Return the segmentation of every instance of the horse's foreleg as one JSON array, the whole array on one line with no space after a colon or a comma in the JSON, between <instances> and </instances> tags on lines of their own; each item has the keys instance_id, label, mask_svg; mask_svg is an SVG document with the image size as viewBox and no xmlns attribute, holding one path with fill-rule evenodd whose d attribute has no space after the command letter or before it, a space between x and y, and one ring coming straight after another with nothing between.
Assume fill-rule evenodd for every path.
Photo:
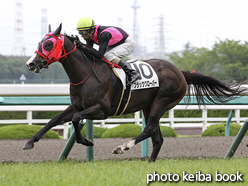
<instances>
[{"instance_id":1,"label":"horse's foreleg","mask_svg":"<svg viewBox=\"0 0 248 186\"><path fill-rule=\"evenodd\" d=\"M155 134L151 136L153 145L152 155L151 153L150 161L156 162L155 161L156 159L162 146L164 139L163 141L163 137L159 126L158 124L158 128L155 133Z\"/></svg>"},{"instance_id":2,"label":"horse's foreleg","mask_svg":"<svg viewBox=\"0 0 248 186\"><path fill-rule=\"evenodd\" d=\"M71 105L69 107L60 114L51 119L42 129L38 132L27 142L23 148L23 150L33 149L32 148L34 147L34 143L39 141L45 133L53 127L59 124L61 124L72 120L73 115L77 112Z\"/></svg>"},{"instance_id":3,"label":"horse's foreleg","mask_svg":"<svg viewBox=\"0 0 248 186\"><path fill-rule=\"evenodd\" d=\"M82 111L75 114L74 115L72 121L73 124L75 129L76 138L76 142L88 146L92 146L94 145L92 141L88 139L82 137L81 133L80 132L79 127L78 125L80 120L87 119L92 119L90 120L97 119L105 119L106 117L100 105L98 104L96 105L94 105Z\"/></svg>"},{"instance_id":4,"label":"horse's foreleg","mask_svg":"<svg viewBox=\"0 0 248 186\"><path fill-rule=\"evenodd\" d=\"M80 143L87 146L94 146L94 143L90 140L83 137L82 136L80 132L79 125L79 121L77 122L74 121L72 122L75 130L76 138L76 142L79 143Z\"/></svg>"}]
</instances>

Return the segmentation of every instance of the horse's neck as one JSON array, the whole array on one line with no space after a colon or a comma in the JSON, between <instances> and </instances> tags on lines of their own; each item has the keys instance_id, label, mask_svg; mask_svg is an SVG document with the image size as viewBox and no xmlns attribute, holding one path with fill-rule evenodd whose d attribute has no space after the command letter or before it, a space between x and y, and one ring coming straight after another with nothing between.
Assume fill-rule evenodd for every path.
<instances>
[{"instance_id":1,"label":"horse's neck","mask_svg":"<svg viewBox=\"0 0 248 186\"><path fill-rule=\"evenodd\" d=\"M86 60L80 52L79 50L75 50L74 52L68 55L62 63L63 66L69 78L72 83L77 83L81 81L82 81L83 78L87 76L87 74L91 72L91 70L89 66L86 61ZM67 42L65 39L65 51L68 52L72 50L73 46L73 44L68 40Z\"/></svg>"}]
</instances>

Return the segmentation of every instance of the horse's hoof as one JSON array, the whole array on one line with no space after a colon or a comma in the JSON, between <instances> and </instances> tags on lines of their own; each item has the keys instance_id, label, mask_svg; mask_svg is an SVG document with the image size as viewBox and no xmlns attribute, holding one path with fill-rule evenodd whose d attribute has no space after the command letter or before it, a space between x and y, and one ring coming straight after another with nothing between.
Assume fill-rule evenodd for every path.
<instances>
[{"instance_id":1,"label":"horse's hoof","mask_svg":"<svg viewBox=\"0 0 248 186\"><path fill-rule=\"evenodd\" d=\"M94 146L94 143L90 140L85 138L83 139L77 140L77 143L84 144L82 145L89 146Z\"/></svg>"},{"instance_id":2,"label":"horse's hoof","mask_svg":"<svg viewBox=\"0 0 248 186\"><path fill-rule=\"evenodd\" d=\"M123 151L121 147L118 147L112 151L112 154L123 154Z\"/></svg>"},{"instance_id":3,"label":"horse's hoof","mask_svg":"<svg viewBox=\"0 0 248 186\"><path fill-rule=\"evenodd\" d=\"M94 146L94 145L93 141L92 141L88 139L86 139L87 143L86 146Z\"/></svg>"},{"instance_id":4,"label":"horse's hoof","mask_svg":"<svg viewBox=\"0 0 248 186\"><path fill-rule=\"evenodd\" d=\"M23 150L28 150L33 148L34 146L34 144L33 143L29 144L31 143L26 143L24 147L23 146Z\"/></svg>"}]
</instances>

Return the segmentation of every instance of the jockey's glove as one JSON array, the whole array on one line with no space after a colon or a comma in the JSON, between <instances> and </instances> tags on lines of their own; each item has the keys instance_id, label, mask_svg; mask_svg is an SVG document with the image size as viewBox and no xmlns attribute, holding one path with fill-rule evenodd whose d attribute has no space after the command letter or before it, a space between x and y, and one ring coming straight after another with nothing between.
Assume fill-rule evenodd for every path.
<instances>
[{"instance_id":1,"label":"jockey's glove","mask_svg":"<svg viewBox=\"0 0 248 186\"><path fill-rule=\"evenodd\" d=\"M77 40L74 41L77 46L77 48L82 49L83 50L87 48L81 41Z\"/></svg>"}]
</instances>

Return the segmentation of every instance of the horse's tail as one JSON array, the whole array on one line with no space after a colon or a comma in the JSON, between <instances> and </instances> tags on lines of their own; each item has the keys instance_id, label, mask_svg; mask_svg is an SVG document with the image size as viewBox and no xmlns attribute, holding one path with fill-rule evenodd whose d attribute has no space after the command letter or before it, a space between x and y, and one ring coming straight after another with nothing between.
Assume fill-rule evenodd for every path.
<instances>
[{"instance_id":1,"label":"horse's tail","mask_svg":"<svg viewBox=\"0 0 248 186\"><path fill-rule=\"evenodd\" d=\"M188 95L192 94L196 96L196 98L198 105L204 105L208 102L209 103L210 102L216 104L223 104L240 96L244 96L248 92L247 88L241 87L241 84L228 84L221 81L212 77L204 75L200 73L194 72L196 73L192 73L188 71L182 71L183 74L187 82L188 88L187 86L187 91ZM190 100L190 96L188 96L186 101L189 102Z\"/></svg>"}]
</instances>

